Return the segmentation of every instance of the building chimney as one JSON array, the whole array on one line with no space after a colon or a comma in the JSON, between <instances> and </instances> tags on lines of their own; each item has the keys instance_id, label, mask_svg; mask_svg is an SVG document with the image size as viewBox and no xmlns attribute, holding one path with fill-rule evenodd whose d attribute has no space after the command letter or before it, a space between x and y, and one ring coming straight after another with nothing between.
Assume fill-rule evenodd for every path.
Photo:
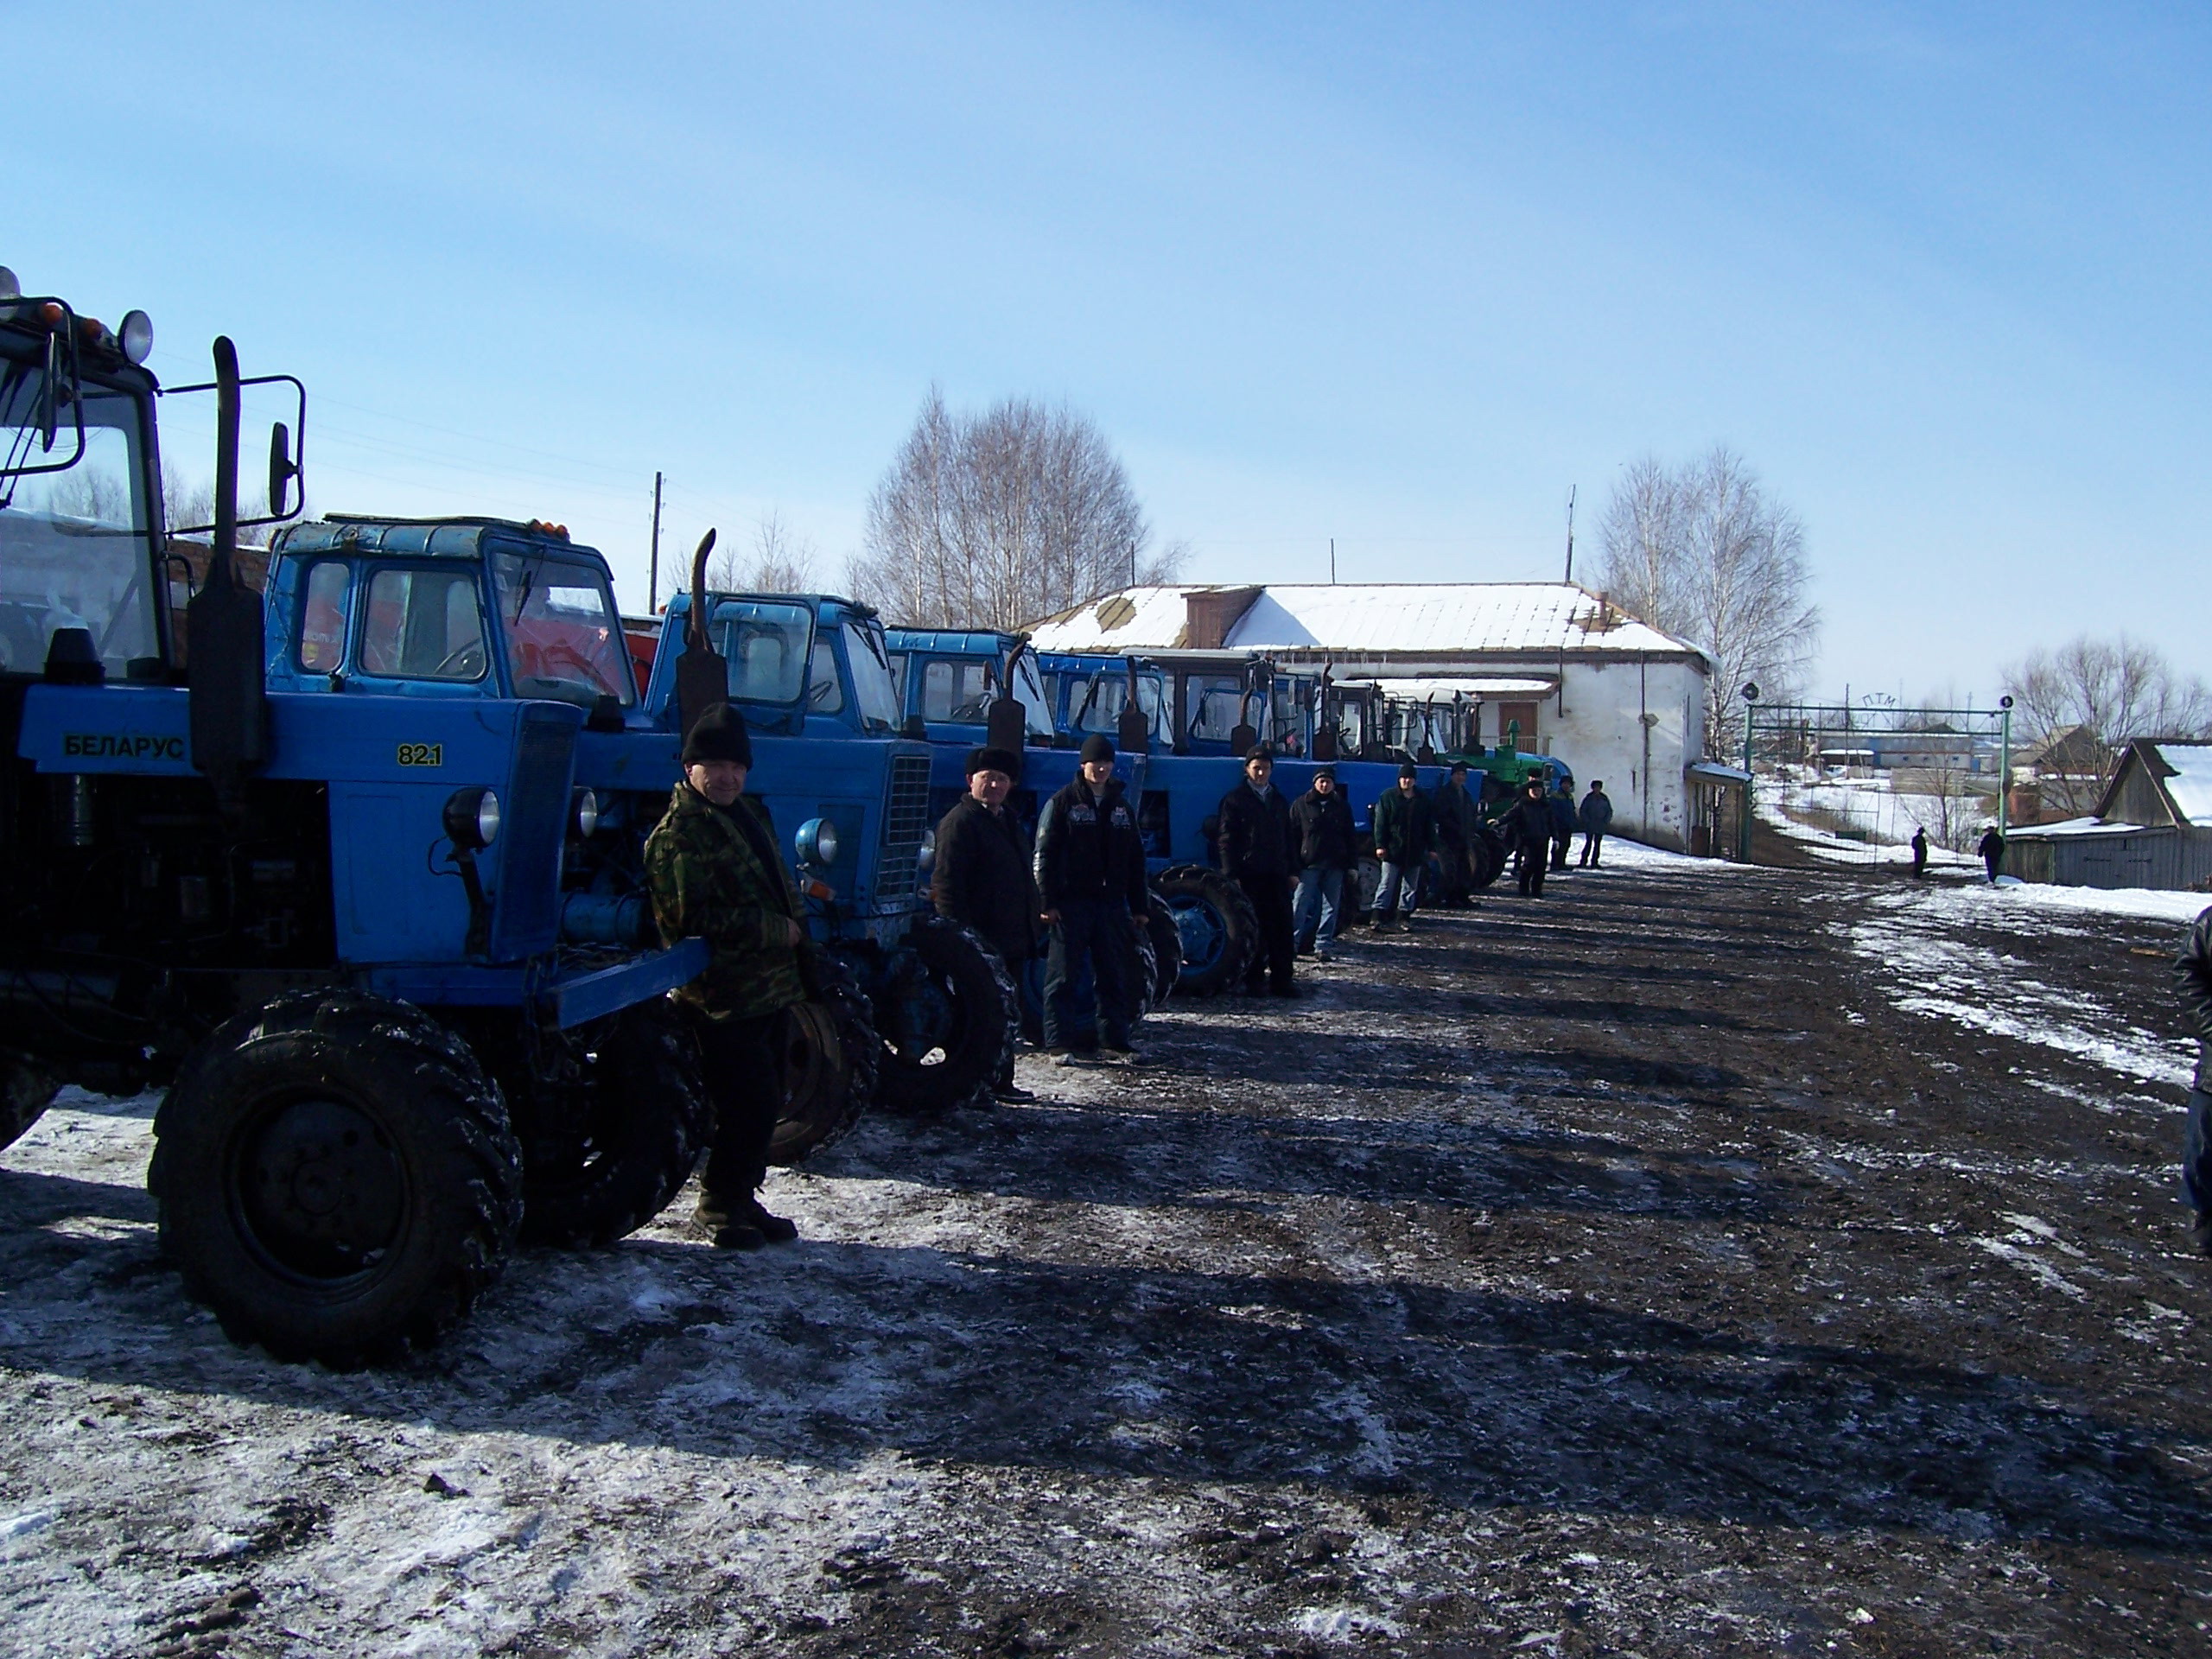
<instances>
[{"instance_id":1,"label":"building chimney","mask_svg":"<svg viewBox=\"0 0 2212 1659\"><path fill-rule=\"evenodd\" d=\"M1183 648L1208 650L1223 648L1227 636L1265 589L1260 586L1187 590L1185 596L1186 617Z\"/></svg>"}]
</instances>

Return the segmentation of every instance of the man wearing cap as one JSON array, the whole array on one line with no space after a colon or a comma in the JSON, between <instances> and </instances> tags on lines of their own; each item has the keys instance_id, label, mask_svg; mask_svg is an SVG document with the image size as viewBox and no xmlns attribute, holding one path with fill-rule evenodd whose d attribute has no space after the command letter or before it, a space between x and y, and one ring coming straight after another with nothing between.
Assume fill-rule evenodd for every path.
<instances>
[{"instance_id":1,"label":"man wearing cap","mask_svg":"<svg viewBox=\"0 0 2212 1659\"><path fill-rule=\"evenodd\" d=\"M1020 825L1005 804L1021 771L1021 758L1009 751L988 747L971 750L966 762L968 791L944 817L937 829L930 894L938 913L974 929L1003 958L1027 1004L1033 999L1029 972L1042 911L1033 873L1031 848ZM1001 1101L1024 1102L1036 1097L1014 1084L1014 1046L1009 1043L1001 1074L994 1082L993 1095Z\"/></svg>"},{"instance_id":2,"label":"man wearing cap","mask_svg":"<svg viewBox=\"0 0 2212 1659\"><path fill-rule=\"evenodd\" d=\"M1447 908L1471 906L1472 875L1470 854L1477 832L1478 808L1466 786L1469 769L1464 761L1454 761L1433 793L1433 808L1436 848L1440 869L1440 900Z\"/></svg>"},{"instance_id":3,"label":"man wearing cap","mask_svg":"<svg viewBox=\"0 0 2212 1659\"><path fill-rule=\"evenodd\" d=\"M1217 809L1217 840L1222 869L1250 899L1260 925L1261 944L1247 967L1244 988L1249 995L1294 995L1291 887L1296 879L1290 808L1272 782L1273 753L1265 744L1256 744L1247 752L1243 780L1224 797Z\"/></svg>"},{"instance_id":4,"label":"man wearing cap","mask_svg":"<svg viewBox=\"0 0 2212 1659\"><path fill-rule=\"evenodd\" d=\"M1417 767L1408 761L1401 765L1396 787L1382 797L1374 810L1371 827L1382 875L1375 898L1372 925L1380 931L1410 922L1417 906L1423 868L1434 842L1430 801L1419 790Z\"/></svg>"},{"instance_id":5,"label":"man wearing cap","mask_svg":"<svg viewBox=\"0 0 2212 1659\"><path fill-rule=\"evenodd\" d=\"M741 715L719 702L696 721L681 752L684 775L645 847L644 865L655 917L664 943L699 936L712 948L706 971L673 995L689 1016L701 1047L704 1080L716 1111L716 1128L703 1172L696 1219L720 1248L749 1249L796 1237L793 1223L766 1212L758 1198L774 1128L785 1109L780 1036L787 1009L807 1000L799 956L805 937L800 905L763 810L743 794L753 754Z\"/></svg>"},{"instance_id":6,"label":"man wearing cap","mask_svg":"<svg viewBox=\"0 0 2212 1659\"><path fill-rule=\"evenodd\" d=\"M1585 838L1579 861L1583 868L1599 868L1602 843L1613 817L1613 807L1609 797L1605 794L1602 780L1592 780L1589 791L1580 805L1579 820Z\"/></svg>"},{"instance_id":7,"label":"man wearing cap","mask_svg":"<svg viewBox=\"0 0 2212 1659\"><path fill-rule=\"evenodd\" d=\"M1530 777L1526 783L1521 796L1499 820L1499 828L1517 855L1518 889L1525 896L1541 899L1552 836L1553 810L1541 778Z\"/></svg>"},{"instance_id":8,"label":"man wearing cap","mask_svg":"<svg viewBox=\"0 0 2212 1659\"><path fill-rule=\"evenodd\" d=\"M1049 799L1040 814L1034 857L1036 883L1050 937L1045 984L1044 1044L1061 1066L1078 1063L1069 1038L1082 1024L1073 1002L1086 962L1096 991L1102 1054L1112 1061L1135 1063L1129 1033L1135 1016L1133 929L1146 915L1147 902L1143 847L1135 813L1114 774L1115 750L1110 739L1094 734L1081 747L1078 776Z\"/></svg>"},{"instance_id":9,"label":"man wearing cap","mask_svg":"<svg viewBox=\"0 0 2212 1659\"><path fill-rule=\"evenodd\" d=\"M1296 950L1325 963L1337 936L1344 874L1357 863L1357 832L1347 801L1338 786L1334 767L1325 766L1316 769L1310 790L1290 807L1294 856L1300 869L1294 914L1294 939Z\"/></svg>"}]
</instances>

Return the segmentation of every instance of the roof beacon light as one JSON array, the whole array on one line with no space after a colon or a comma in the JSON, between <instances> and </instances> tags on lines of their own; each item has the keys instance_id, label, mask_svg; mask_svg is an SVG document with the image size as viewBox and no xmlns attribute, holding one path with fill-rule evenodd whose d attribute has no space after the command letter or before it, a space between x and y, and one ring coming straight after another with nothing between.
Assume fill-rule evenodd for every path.
<instances>
[{"instance_id":1,"label":"roof beacon light","mask_svg":"<svg viewBox=\"0 0 2212 1659\"><path fill-rule=\"evenodd\" d=\"M153 340L153 326L148 315L143 310L132 309L124 315L118 334L122 353L132 365L143 365L150 353Z\"/></svg>"},{"instance_id":2,"label":"roof beacon light","mask_svg":"<svg viewBox=\"0 0 2212 1659\"><path fill-rule=\"evenodd\" d=\"M21 296L21 289L19 280L10 268L0 265L0 302L15 300Z\"/></svg>"}]
</instances>

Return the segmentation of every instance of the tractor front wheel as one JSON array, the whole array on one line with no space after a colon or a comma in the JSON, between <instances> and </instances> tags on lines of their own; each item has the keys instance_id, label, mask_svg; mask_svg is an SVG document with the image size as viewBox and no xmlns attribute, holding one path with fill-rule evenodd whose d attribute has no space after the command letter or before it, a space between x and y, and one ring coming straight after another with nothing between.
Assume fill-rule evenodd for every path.
<instances>
[{"instance_id":1,"label":"tractor front wheel","mask_svg":"<svg viewBox=\"0 0 2212 1659\"><path fill-rule=\"evenodd\" d=\"M822 956L815 964L817 995L787 1010L782 1039L785 1106L772 1139L767 1161L778 1166L791 1166L849 1132L876 1091L880 1040L875 1033L872 1007L850 969L836 957Z\"/></svg>"},{"instance_id":2,"label":"tractor front wheel","mask_svg":"<svg viewBox=\"0 0 2212 1659\"><path fill-rule=\"evenodd\" d=\"M1019 1034L1020 1002L1011 976L999 955L973 930L944 917L930 916L914 924L876 999L877 1027L884 1043L878 1087L879 1100L889 1109L913 1113L939 1112L959 1105L991 1087Z\"/></svg>"},{"instance_id":3,"label":"tractor front wheel","mask_svg":"<svg viewBox=\"0 0 2212 1659\"><path fill-rule=\"evenodd\" d=\"M1209 996L1225 992L1239 982L1260 943L1257 915L1243 890L1220 871L1193 864L1173 866L1160 875L1154 885L1177 925L1180 967L1175 989L1185 995Z\"/></svg>"}]
</instances>

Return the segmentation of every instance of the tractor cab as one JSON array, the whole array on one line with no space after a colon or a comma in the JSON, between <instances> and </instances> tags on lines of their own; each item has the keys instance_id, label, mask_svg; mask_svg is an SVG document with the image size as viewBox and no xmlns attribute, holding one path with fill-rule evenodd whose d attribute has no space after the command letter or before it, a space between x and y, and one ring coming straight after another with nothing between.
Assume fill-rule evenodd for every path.
<instances>
[{"instance_id":1,"label":"tractor cab","mask_svg":"<svg viewBox=\"0 0 2212 1659\"><path fill-rule=\"evenodd\" d=\"M1036 660L1056 711L1055 722L1065 741L1078 747L1085 738L1097 734L1121 741L1123 710L1134 703L1144 722L1149 748L1164 753L1172 747L1173 729L1166 673L1148 659L1054 652L1040 654Z\"/></svg>"},{"instance_id":2,"label":"tractor cab","mask_svg":"<svg viewBox=\"0 0 2212 1659\"><path fill-rule=\"evenodd\" d=\"M982 743L993 704L1005 699L1020 705L1022 746L1052 747L1059 737L1053 703L1026 635L985 630L935 630L899 627L886 632L905 718L920 721L931 743Z\"/></svg>"},{"instance_id":3,"label":"tractor cab","mask_svg":"<svg viewBox=\"0 0 2212 1659\"><path fill-rule=\"evenodd\" d=\"M754 732L802 738L885 740L899 736L904 721L893 656L886 645L885 631L873 609L836 596L707 592L703 605L707 638L726 665L728 697ZM693 595L681 592L669 601L645 696L646 719L658 729L677 730L677 678L692 613Z\"/></svg>"}]
</instances>

